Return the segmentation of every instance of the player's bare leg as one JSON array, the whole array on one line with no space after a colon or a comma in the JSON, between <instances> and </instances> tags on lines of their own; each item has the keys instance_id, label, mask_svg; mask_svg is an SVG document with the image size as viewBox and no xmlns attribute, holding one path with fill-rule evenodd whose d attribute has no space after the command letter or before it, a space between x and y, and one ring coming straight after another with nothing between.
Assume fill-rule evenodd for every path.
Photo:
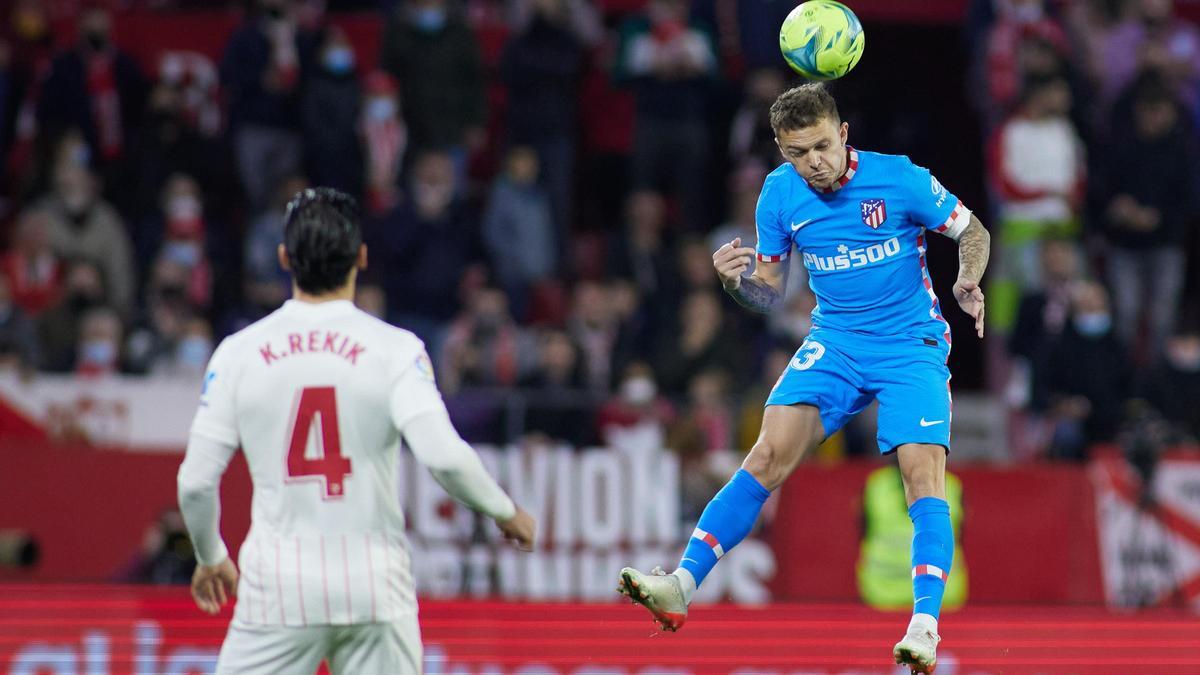
<instances>
[{"instance_id":1,"label":"player's bare leg","mask_svg":"<svg viewBox=\"0 0 1200 675\"><path fill-rule=\"evenodd\" d=\"M759 437L737 473L706 507L684 553L679 568L669 575L658 566L648 575L628 566L620 571L618 591L647 608L663 630L676 631L684 624L692 594L719 559L749 533L765 500L793 471L805 454L823 441L825 435L818 409L809 405L772 405L766 407Z\"/></svg>"},{"instance_id":2,"label":"player's bare leg","mask_svg":"<svg viewBox=\"0 0 1200 675\"><path fill-rule=\"evenodd\" d=\"M912 673L932 673L936 665L936 649L940 640L937 625L942 595L950 568L954 544L945 497L945 450L941 445L923 444L905 444L897 450L907 500L915 529L913 549L914 612L905 635L894 647L893 654L896 663L908 666Z\"/></svg>"}]
</instances>

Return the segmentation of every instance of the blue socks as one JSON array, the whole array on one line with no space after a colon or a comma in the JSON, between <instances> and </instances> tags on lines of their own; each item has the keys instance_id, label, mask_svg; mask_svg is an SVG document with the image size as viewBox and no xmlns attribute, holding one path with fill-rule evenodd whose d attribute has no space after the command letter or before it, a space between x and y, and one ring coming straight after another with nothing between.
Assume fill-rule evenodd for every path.
<instances>
[{"instance_id":1,"label":"blue socks","mask_svg":"<svg viewBox=\"0 0 1200 675\"><path fill-rule=\"evenodd\" d=\"M931 496L917 500L909 508L909 514L914 526L914 535L911 552L914 599L914 614L927 614L938 619L946 583L953 559L954 542L948 502Z\"/></svg>"},{"instance_id":2,"label":"blue socks","mask_svg":"<svg viewBox=\"0 0 1200 675\"><path fill-rule=\"evenodd\" d=\"M689 572L698 587L721 557L745 538L752 528L770 492L744 469L738 471L707 505L688 543L679 567ZM953 559L954 543L948 503L941 499L929 497L917 500L908 510L915 528L911 552L914 598L914 614L928 614L936 620L939 616L946 583Z\"/></svg>"},{"instance_id":3,"label":"blue socks","mask_svg":"<svg viewBox=\"0 0 1200 675\"><path fill-rule=\"evenodd\" d=\"M770 492L747 471L740 469L709 503L703 512L685 550L679 566L689 572L699 586L721 557L741 541L751 530Z\"/></svg>"}]
</instances>

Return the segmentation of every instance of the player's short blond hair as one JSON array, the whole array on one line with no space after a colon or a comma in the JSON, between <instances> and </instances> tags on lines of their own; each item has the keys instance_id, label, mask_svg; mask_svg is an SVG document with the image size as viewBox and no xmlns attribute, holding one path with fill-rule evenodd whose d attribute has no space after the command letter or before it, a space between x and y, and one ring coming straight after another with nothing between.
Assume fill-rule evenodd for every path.
<instances>
[{"instance_id":1,"label":"player's short blond hair","mask_svg":"<svg viewBox=\"0 0 1200 675\"><path fill-rule=\"evenodd\" d=\"M835 100L822 83L810 83L787 90L779 96L770 108L770 123L776 134L782 131L790 131L815 126L825 119L831 119L836 125L842 122Z\"/></svg>"}]
</instances>

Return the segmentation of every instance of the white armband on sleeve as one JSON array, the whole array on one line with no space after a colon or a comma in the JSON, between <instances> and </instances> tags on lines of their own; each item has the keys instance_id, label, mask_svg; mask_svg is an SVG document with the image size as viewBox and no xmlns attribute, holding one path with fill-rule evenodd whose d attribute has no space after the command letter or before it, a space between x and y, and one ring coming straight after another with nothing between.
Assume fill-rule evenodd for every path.
<instances>
[{"instance_id":1,"label":"white armband on sleeve","mask_svg":"<svg viewBox=\"0 0 1200 675\"><path fill-rule=\"evenodd\" d=\"M203 565L215 565L228 558L228 551L221 537L219 527L220 514L219 491L220 479L236 451L235 447L198 434L192 434L189 439L187 450L177 476L178 498L181 513L195 549L197 561Z\"/></svg>"},{"instance_id":2,"label":"white armband on sleeve","mask_svg":"<svg viewBox=\"0 0 1200 675\"><path fill-rule=\"evenodd\" d=\"M475 451L458 434L451 423L446 409L442 406L413 417L401 430L404 440L420 463L425 465L448 493L471 508L495 519L506 520L515 516L516 506L485 468Z\"/></svg>"},{"instance_id":3,"label":"white armband on sleeve","mask_svg":"<svg viewBox=\"0 0 1200 675\"><path fill-rule=\"evenodd\" d=\"M971 221L972 213L960 200L951 213L942 224L932 229L936 232L948 237L957 242Z\"/></svg>"}]
</instances>

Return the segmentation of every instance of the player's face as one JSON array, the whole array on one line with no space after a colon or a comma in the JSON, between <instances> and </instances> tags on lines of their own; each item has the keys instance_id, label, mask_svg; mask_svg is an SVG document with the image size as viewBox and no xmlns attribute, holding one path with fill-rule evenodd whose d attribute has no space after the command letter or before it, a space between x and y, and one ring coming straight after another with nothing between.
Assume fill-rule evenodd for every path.
<instances>
[{"instance_id":1,"label":"player's face","mask_svg":"<svg viewBox=\"0 0 1200 675\"><path fill-rule=\"evenodd\" d=\"M847 160L845 148L848 132L848 124L843 121L840 125L828 118L823 118L818 124L800 129L778 131L776 141L785 159L792 164L799 175L815 188L828 189L845 173Z\"/></svg>"}]
</instances>

